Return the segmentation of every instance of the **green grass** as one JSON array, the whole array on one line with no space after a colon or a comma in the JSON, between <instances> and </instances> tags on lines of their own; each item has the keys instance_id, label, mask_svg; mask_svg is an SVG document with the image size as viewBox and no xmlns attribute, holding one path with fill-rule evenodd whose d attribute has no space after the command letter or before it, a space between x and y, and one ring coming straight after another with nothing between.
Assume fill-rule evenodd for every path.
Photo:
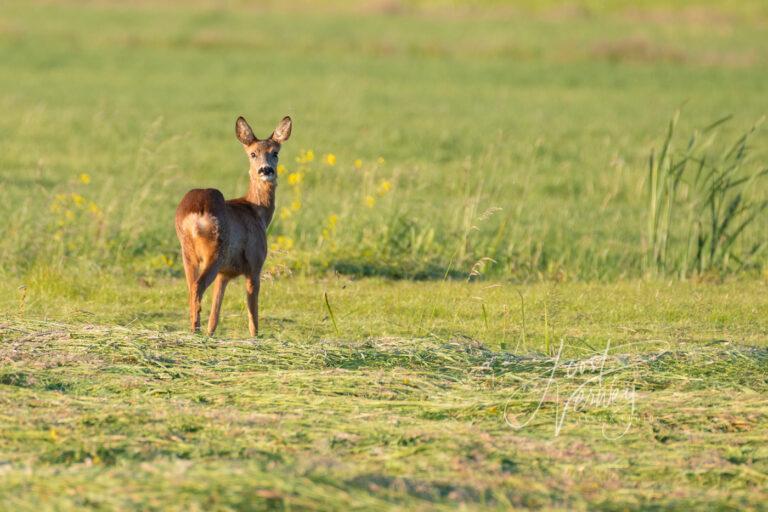
<instances>
[{"instance_id":1,"label":"green grass","mask_svg":"<svg viewBox=\"0 0 768 512\"><path fill-rule=\"evenodd\" d=\"M329 338L356 340L380 336L448 339L456 336L483 341L490 349L501 349L519 354L545 352L545 324L553 346L563 337L576 356L581 350L601 350L608 340L624 343L650 339L703 342L725 339L754 346L765 346L768 329L768 286L762 281L736 281L720 284L664 282L620 282L609 284L557 283L517 286L493 282L418 282L330 277L323 279L290 278L263 282L261 297L262 334L290 342ZM46 275L44 285L32 284L21 291L5 285L0 289L0 309L13 317L121 325L172 333L187 328L186 288L182 279L167 279L152 283L131 281L126 283L106 278L81 287L79 293L71 294L70 285ZM234 281L225 296L219 336L240 338L247 334L244 280ZM334 328L325 300L326 293L338 327ZM207 316L211 297L205 295L202 313Z\"/></svg>"},{"instance_id":2,"label":"green grass","mask_svg":"<svg viewBox=\"0 0 768 512\"><path fill-rule=\"evenodd\" d=\"M295 160L305 148L317 153L301 186L301 208L288 219L278 219L271 230L294 241L287 264L295 273L316 274L331 269L347 274L429 278L467 275L478 260L491 257L484 274L520 280L547 278L606 280L643 275L648 154L662 144L670 116L685 102L677 144L681 150L691 130L733 113L722 140L734 139L765 113L764 90L768 57L761 39L765 17L644 20L639 14L540 14L487 16L392 16L326 12L229 10L210 7L121 7L110 3L77 7L63 2L41 5L10 1L2 5L0 32L0 101L5 114L0 122L0 171L6 197L0 213L13 219L0 228L4 267L13 274L28 274L38 267L69 268L76 264L151 275L165 272L164 257L177 275L182 271L170 219L181 195L192 186L215 186L231 197L246 189L246 161L232 133L235 115L244 114L263 137L286 112L295 118L294 134L281 155L290 172L302 170ZM765 161L766 132L757 133L749 169ZM69 203L54 212L57 194L85 196L85 208ZM768 229L763 215L744 235L747 246ZM283 180L278 197L280 207L289 207L297 192ZM339 217L332 241L322 239L322 229L332 213ZM318 162L326 152L338 156L334 168ZM95 220L86 207L91 201L106 215ZM376 191L385 179L393 189L380 198ZM758 273L767 265L765 254L749 270ZM82 172L93 178L87 187L76 180ZM369 194L378 200L372 209L364 205ZM67 219L65 208L84 214ZM353 170L355 159L362 159L363 170Z\"/></svg>"},{"instance_id":3,"label":"green grass","mask_svg":"<svg viewBox=\"0 0 768 512\"><path fill-rule=\"evenodd\" d=\"M766 114L767 47L763 42L768 15L764 2L681 1L671 8L664 2L534 2L417 1L314 4L270 2L259 8L237 2L140 3L5 0L0 6L0 296L0 510L323 510L436 509L765 510L768 469L768 292L768 250L749 261L691 273L675 270L692 219L650 209L648 156L662 147L671 115L683 105L669 162L682 159L690 133L732 113L707 151L720 162L730 144ZM292 138L285 146L271 250L261 296L261 336L248 340L242 281L229 285L216 338L187 334L185 289L172 222L175 205L188 188L213 185L230 198L246 191L246 161L232 131L239 113L263 136L287 113L295 119ZM768 136L758 129L739 164L747 175L765 167ZM768 220L762 211L732 246L738 252L765 242ZM674 211L699 213L705 191L681 184ZM665 240L668 265L648 265L656 234ZM751 205L767 199L764 185L738 190Z\"/></svg>"}]
</instances>

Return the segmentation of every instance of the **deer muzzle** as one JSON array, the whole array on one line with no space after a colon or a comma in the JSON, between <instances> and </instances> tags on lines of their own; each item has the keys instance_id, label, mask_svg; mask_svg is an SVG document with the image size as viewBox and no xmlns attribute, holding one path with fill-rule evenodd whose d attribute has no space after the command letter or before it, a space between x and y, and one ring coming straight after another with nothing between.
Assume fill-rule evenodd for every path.
<instances>
[{"instance_id":1,"label":"deer muzzle","mask_svg":"<svg viewBox=\"0 0 768 512\"><path fill-rule=\"evenodd\" d=\"M259 176L266 181L271 181L275 179L276 175L275 169L270 166L264 166L266 167L261 167L258 171Z\"/></svg>"}]
</instances>

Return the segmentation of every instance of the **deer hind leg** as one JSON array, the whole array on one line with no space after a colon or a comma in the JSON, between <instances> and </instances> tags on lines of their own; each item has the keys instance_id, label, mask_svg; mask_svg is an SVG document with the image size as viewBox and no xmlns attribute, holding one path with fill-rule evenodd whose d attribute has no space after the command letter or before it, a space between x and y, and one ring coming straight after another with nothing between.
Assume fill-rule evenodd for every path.
<instances>
[{"instance_id":1,"label":"deer hind leg","mask_svg":"<svg viewBox=\"0 0 768 512\"><path fill-rule=\"evenodd\" d=\"M196 332L200 330L200 318L202 297L205 291L211 284L218 273L219 265L211 261L207 261L201 263L197 277L192 282L190 288L190 320L192 332Z\"/></svg>"},{"instance_id":2,"label":"deer hind leg","mask_svg":"<svg viewBox=\"0 0 768 512\"><path fill-rule=\"evenodd\" d=\"M217 274L215 280L214 279L212 305L208 323L208 334L213 335L218 324L221 307L224 294L227 285L229 281L229 278L222 274Z\"/></svg>"},{"instance_id":3,"label":"deer hind leg","mask_svg":"<svg viewBox=\"0 0 768 512\"><path fill-rule=\"evenodd\" d=\"M258 335L258 298L260 287L260 277L258 273L257 275L246 277L246 298L249 318L249 331L252 337Z\"/></svg>"},{"instance_id":4,"label":"deer hind leg","mask_svg":"<svg viewBox=\"0 0 768 512\"><path fill-rule=\"evenodd\" d=\"M195 285L199 275L199 264L196 257L188 252L182 244L182 257L185 274L188 290L189 316L192 330L194 331L194 313L195 295L193 292Z\"/></svg>"}]
</instances>

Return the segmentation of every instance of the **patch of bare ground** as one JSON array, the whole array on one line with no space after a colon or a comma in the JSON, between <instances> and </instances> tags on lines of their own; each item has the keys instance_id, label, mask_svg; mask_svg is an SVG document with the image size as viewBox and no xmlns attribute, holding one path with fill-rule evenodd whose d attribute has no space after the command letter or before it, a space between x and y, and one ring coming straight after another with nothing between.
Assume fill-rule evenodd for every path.
<instances>
[{"instance_id":1,"label":"patch of bare ground","mask_svg":"<svg viewBox=\"0 0 768 512\"><path fill-rule=\"evenodd\" d=\"M540 18L545 21L554 22L566 22L571 20L588 18L591 14L589 10L583 6L570 3L562 4L551 7L539 14Z\"/></svg>"},{"instance_id":2,"label":"patch of bare ground","mask_svg":"<svg viewBox=\"0 0 768 512\"><path fill-rule=\"evenodd\" d=\"M170 0L160 3L155 0L135 0L129 3L118 0L84 0L80 3L69 0L29 0L34 3L45 6L63 6L74 5L98 8L145 9L154 8L172 8L182 5L186 8L196 10L235 10L247 12L318 13L326 15L409 16L438 17L442 19L467 19L480 17L487 19L507 19L523 14L541 17L540 13L522 6L499 3L484 5L480 3L442 2L417 2L405 0L365 0L357 2L297 0L288 1L266 0L258 2L222 2L218 0ZM565 13L569 8L558 9Z\"/></svg>"},{"instance_id":3,"label":"patch of bare ground","mask_svg":"<svg viewBox=\"0 0 768 512\"><path fill-rule=\"evenodd\" d=\"M753 50L737 51L706 51L699 53L692 53L685 50L667 45L656 43L647 38L638 36L631 36L624 38L600 41L592 45L588 52L590 57L614 62L657 63L681 63L704 66L741 68L755 66L761 61L757 52Z\"/></svg>"},{"instance_id":4,"label":"patch of bare ground","mask_svg":"<svg viewBox=\"0 0 768 512\"><path fill-rule=\"evenodd\" d=\"M681 50L656 44L642 37L628 37L620 39L601 41L593 45L590 51L590 55L597 58L617 62L684 62L688 60L687 54Z\"/></svg>"},{"instance_id":5,"label":"patch of bare ground","mask_svg":"<svg viewBox=\"0 0 768 512\"><path fill-rule=\"evenodd\" d=\"M703 6L693 6L682 8L643 8L634 6L621 11L620 17L630 22L646 24L695 26L713 28L730 29L735 25L745 21L745 16L741 13ZM751 17L750 21L757 22L761 21L761 16Z\"/></svg>"}]
</instances>

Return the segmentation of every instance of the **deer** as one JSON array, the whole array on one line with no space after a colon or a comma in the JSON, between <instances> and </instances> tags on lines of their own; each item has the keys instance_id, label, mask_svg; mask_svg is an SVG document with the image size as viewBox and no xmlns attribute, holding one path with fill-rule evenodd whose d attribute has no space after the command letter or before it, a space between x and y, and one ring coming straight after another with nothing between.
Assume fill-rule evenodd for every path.
<instances>
[{"instance_id":1,"label":"deer","mask_svg":"<svg viewBox=\"0 0 768 512\"><path fill-rule=\"evenodd\" d=\"M221 191L212 188L191 190L184 195L175 212L175 227L180 246L188 292L190 326L193 333L200 331L201 300L206 289L213 283L213 297L207 332L211 337L217 328L225 289L231 279L243 275L246 282L246 298L250 335L254 337L258 335L258 306L261 272L267 256L267 229L274 215L278 159L281 146L291 136L292 120L286 115L267 139L258 139L244 117L238 116L235 125L235 133L249 160L249 187L245 195L240 198L225 200Z\"/></svg>"}]
</instances>

